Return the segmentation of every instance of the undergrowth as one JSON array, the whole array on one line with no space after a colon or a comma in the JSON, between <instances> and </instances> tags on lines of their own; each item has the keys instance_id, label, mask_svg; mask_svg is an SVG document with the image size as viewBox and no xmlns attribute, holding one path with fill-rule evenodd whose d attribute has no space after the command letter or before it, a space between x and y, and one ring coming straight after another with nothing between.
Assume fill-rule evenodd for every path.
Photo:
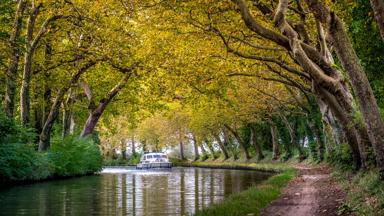
<instances>
[{"instance_id":1,"label":"undergrowth","mask_svg":"<svg viewBox=\"0 0 384 216\"><path fill-rule=\"evenodd\" d=\"M93 173L102 169L102 161L100 152L98 146L90 139L84 139L73 136L66 137L65 139L59 138L53 139L50 150L43 152L36 151L36 146L32 142L36 136L32 130L23 127L19 125L12 120L7 118L4 114L0 112L0 182L25 181L29 181L40 180L49 178L75 176Z\"/></svg>"}]
</instances>

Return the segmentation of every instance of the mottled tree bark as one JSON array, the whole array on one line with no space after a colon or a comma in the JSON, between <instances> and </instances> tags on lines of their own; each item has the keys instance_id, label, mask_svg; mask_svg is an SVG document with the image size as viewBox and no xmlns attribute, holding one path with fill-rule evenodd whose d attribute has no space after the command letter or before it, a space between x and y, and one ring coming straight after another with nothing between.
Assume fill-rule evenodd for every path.
<instances>
[{"instance_id":1,"label":"mottled tree bark","mask_svg":"<svg viewBox=\"0 0 384 216\"><path fill-rule=\"evenodd\" d=\"M320 131L311 120L307 120L307 124L313 134L314 135L317 146L317 153L319 162L323 161L324 157L325 147L324 143L321 137L321 133Z\"/></svg>"},{"instance_id":2,"label":"mottled tree bark","mask_svg":"<svg viewBox=\"0 0 384 216\"><path fill-rule=\"evenodd\" d=\"M18 44L19 39L22 26L23 13L25 9L25 0L18 0L16 12L14 21L9 41L11 49L9 63L7 71L6 82L5 97L3 103L3 108L5 113L9 118L13 118L14 112L15 100L16 86L17 72L20 54L20 48Z\"/></svg>"},{"instance_id":3,"label":"mottled tree bark","mask_svg":"<svg viewBox=\"0 0 384 216\"><path fill-rule=\"evenodd\" d=\"M384 40L384 1L382 0L370 0L372 8L374 12L376 21L381 34L382 39Z\"/></svg>"},{"instance_id":4,"label":"mottled tree bark","mask_svg":"<svg viewBox=\"0 0 384 216\"><path fill-rule=\"evenodd\" d=\"M329 40L332 44L341 63L350 80L354 92L358 101L360 110L362 114L368 136L376 155L376 162L384 179L384 123L380 115L379 109L371 87L363 68L360 63L359 59L354 49L344 26L342 22L338 16L328 8L323 5L317 0L307 0L309 7L314 14L317 20L327 27ZM364 146L360 146L360 151L366 147Z\"/></svg>"},{"instance_id":5,"label":"mottled tree bark","mask_svg":"<svg viewBox=\"0 0 384 216\"><path fill-rule=\"evenodd\" d=\"M270 123L271 136L272 144L272 160L277 160L279 156L279 150L278 141L277 128L275 124L274 123Z\"/></svg>"},{"instance_id":6,"label":"mottled tree bark","mask_svg":"<svg viewBox=\"0 0 384 216\"><path fill-rule=\"evenodd\" d=\"M204 147L203 143L200 143L200 148L202 152L204 159L206 159L207 152L205 148Z\"/></svg>"},{"instance_id":7,"label":"mottled tree bark","mask_svg":"<svg viewBox=\"0 0 384 216\"><path fill-rule=\"evenodd\" d=\"M343 131L347 139L347 142L351 151L355 164L355 169L358 169L365 164L365 156L361 157L361 152L360 154L359 145L361 148L362 142L361 137L357 130L355 126L350 124L354 121L352 116L347 111L346 113L338 103L336 98L326 90L321 88L315 88L315 91L319 94L318 96L322 97L322 100L326 101L333 113L340 123Z\"/></svg>"},{"instance_id":8,"label":"mottled tree bark","mask_svg":"<svg viewBox=\"0 0 384 216\"><path fill-rule=\"evenodd\" d=\"M296 146L299 152L299 160L300 162L304 160L306 157L303 150L300 145L299 141L297 138L296 131L296 127L292 126L290 122L288 120L284 115L281 115L281 118L289 133L291 146Z\"/></svg>"},{"instance_id":9,"label":"mottled tree bark","mask_svg":"<svg viewBox=\"0 0 384 216\"><path fill-rule=\"evenodd\" d=\"M85 137L91 134L96 126L100 118L107 106L117 94L126 84L131 75L130 71L124 74L124 76L117 85L113 87L109 93L103 98L100 100L98 105L92 110L87 119L80 136Z\"/></svg>"},{"instance_id":10,"label":"mottled tree bark","mask_svg":"<svg viewBox=\"0 0 384 216\"><path fill-rule=\"evenodd\" d=\"M214 148L213 144L211 140L207 138L205 138L204 141L206 144L208 148L211 153L213 159L216 159L217 158Z\"/></svg>"},{"instance_id":11,"label":"mottled tree bark","mask_svg":"<svg viewBox=\"0 0 384 216\"><path fill-rule=\"evenodd\" d=\"M35 24L36 18L38 14L40 9L40 5L36 7L32 0L32 5L30 13L28 19L27 24L25 46L24 65L22 81L20 92L20 117L22 125L27 125L30 120L30 86L32 65L33 57L36 47L43 35L47 32L49 24L53 21L63 17L59 15L52 16L46 19L41 26L35 37L33 39L33 35Z\"/></svg>"},{"instance_id":12,"label":"mottled tree bark","mask_svg":"<svg viewBox=\"0 0 384 216\"><path fill-rule=\"evenodd\" d=\"M83 73L87 70L96 63L92 61L85 64L80 68L76 71L76 72L71 78L66 85L59 90L54 101L52 105L49 113L39 137L39 151L43 151L47 150L50 144L50 137L53 124L56 119L58 115L60 106L63 100L65 94L71 86L75 84Z\"/></svg>"},{"instance_id":13,"label":"mottled tree bark","mask_svg":"<svg viewBox=\"0 0 384 216\"><path fill-rule=\"evenodd\" d=\"M63 103L64 110L63 115L63 132L62 134L63 138L67 136L71 133L72 124L73 116L72 112L71 107L74 102L75 98L72 89L70 89L68 95L67 100L64 102Z\"/></svg>"},{"instance_id":14,"label":"mottled tree bark","mask_svg":"<svg viewBox=\"0 0 384 216\"><path fill-rule=\"evenodd\" d=\"M229 157L227 150L225 147L225 146L223 142L218 134L213 134L213 135L218 143L222 153L223 153L224 159L225 160L227 160Z\"/></svg>"},{"instance_id":15,"label":"mottled tree bark","mask_svg":"<svg viewBox=\"0 0 384 216\"><path fill-rule=\"evenodd\" d=\"M257 158L257 160L261 160L265 157L264 156L262 152L262 149L260 145L257 141L257 134L256 129L252 126L250 126L251 136L250 134L250 139L252 146L254 146L256 152Z\"/></svg>"},{"instance_id":16,"label":"mottled tree bark","mask_svg":"<svg viewBox=\"0 0 384 216\"><path fill-rule=\"evenodd\" d=\"M136 150L135 137L136 136L132 135L131 141L132 155L135 155L136 154Z\"/></svg>"},{"instance_id":17,"label":"mottled tree bark","mask_svg":"<svg viewBox=\"0 0 384 216\"><path fill-rule=\"evenodd\" d=\"M243 150L246 160L252 159L251 158L251 157L249 153L248 149L245 142L243 141L238 133L228 125L226 124L223 125L232 133L232 134L239 143Z\"/></svg>"},{"instance_id":18,"label":"mottled tree bark","mask_svg":"<svg viewBox=\"0 0 384 216\"><path fill-rule=\"evenodd\" d=\"M200 157L198 149L198 142L196 137L193 133L192 135L192 139L194 148L194 161L197 161Z\"/></svg>"},{"instance_id":19,"label":"mottled tree bark","mask_svg":"<svg viewBox=\"0 0 384 216\"><path fill-rule=\"evenodd\" d=\"M224 145L227 146L228 146L232 153L233 161L239 160L237 159L239 158L236 152L236 148L233 143L232 139L228 133L227 132L225 128L222 129L222 130L224 138Z\"/></svg>"},{"instance_id":20,"label":"mottled tree bark","mask_svg":"<svg viewBox=\"0 0 384 216\"><path fill-rule=\"evenodd\" d=\"M180 159L184 161L186 159L184 153L184 145L182 140L180 140L179 143L179 147Z\"/></svg>"}]
</instances>

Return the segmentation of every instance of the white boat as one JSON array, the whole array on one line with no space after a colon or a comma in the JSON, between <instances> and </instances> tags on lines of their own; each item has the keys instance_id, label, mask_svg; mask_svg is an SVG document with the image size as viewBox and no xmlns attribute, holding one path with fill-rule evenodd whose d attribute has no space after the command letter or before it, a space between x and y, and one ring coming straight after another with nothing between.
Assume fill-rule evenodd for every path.
<instances>
[{"instance_id":1,"label":"white boat","mask_svg":"<svg viewBox=\"0 0 384 216\"><path fill-rule=\"evenodd\" d=\"M172 164L169 160L166 154L159 152L151 152L149 153L145 153L141 156L139 164L136 165L136 168L138 169L142 169L161 168L171 168L172 166Z\"/></svg>"}]
</instances>

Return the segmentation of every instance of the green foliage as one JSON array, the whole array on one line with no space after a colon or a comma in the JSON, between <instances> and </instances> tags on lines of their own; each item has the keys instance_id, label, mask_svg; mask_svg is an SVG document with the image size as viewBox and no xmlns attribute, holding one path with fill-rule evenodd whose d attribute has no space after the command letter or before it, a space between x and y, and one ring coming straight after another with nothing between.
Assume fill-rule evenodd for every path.
<instances>
[{"instance_id":1,"label":"green foliage","mask_svg":"<svg viewBox=\"0 0 384 216\"><path fill-rule=\"evenodd\" d=\"M384 66L382 63L384 60L384 43L380 35L373 13L371 6L370 1L362 0L348 1L344 0L338 2L340 9L344 14L344 20L346 21L348 29L352 39L353 44L361 62L364 67L371 85L373 89L379 105L382 109L384 106L384 83L383 85L384 76L382 72L384 70Z\"/></svg>"},{"instance_id":2,"label":"green foliage","mask_svg":"<svg viewBox=\"0 0 384 216\"><path fill-rule=\"evenodd\" d=\"M341 144L340 146L336 146L336 149L333 151L328 153L327 158L328 162L332 165L340 169L345 170L352 170L354 164L350 162L354 161L353 160L349 147L347 144Z\"/></svg>"},{"instance_id":3,"label":"green foliage","mask_svg":"<svg viewBox=\"0 0 384 216\"><path fill-rule=\"evenodd\" d=\"M0 144L11 143L27 143L32 141L36 136L32 129L25 128L18 124L12 119L8 118L3 112L0 112Z\"/></svg>"},{"instance_id":4,"label":"green foliage","mask_svg":"<svg viewBox=\"0 0 384 216\"><path fill-rule=\"evenodd\" d=\"M36 135L29 129L23 127L7 117L0 111L0 181L27 180L37 180L49 178L56 176L70 176L86 174L97 172L101 169L101 155L98 146L94 144L91 140L77 138L72 136L64 139L58 138L53 141L51 149L44 153L37 152L32 144L25 144L30 142Z\"/></svg>"},{"instance_id":5,"label":"green foliage","mask_svg":"<svg viewBox=\"0 0 384 216\"><path fill-rule=\"evenodd\" d=\"M131 155L126 159L121 158L123 157L118 157L120 158L113 160L115 159L105 160L103 161L103 165L108 166L120 166L125 165L132 166L138 164L140 161L140 154L136 153L136 154Z\"/></svg>"},{"instance_id":6,"label":"green foliage","mask_svg":"<svg viewBox=\"0 0 384 216\"><path fill-rule=\"evenodd\" d=\"M2 144L0 147L0 181L19 180L35 180L44 179L50 176L52 171L50 162L46 154L36 152L33 147L34 146L23 144Z\"/></svg>"},{"instance_id":7,"label":"green foliage","mask_svg":"<svg viewBox=\"0 0 384 216\"><path fill-rule=\"evenodd\" d=\"M347 201L339 210L340 211L346 210L351 211L356 215L369 215L378 216L384 214L384 184L382 180L380 180L379 172L377 170L363 171L356 174L352 174L351 172L346 172L343 170L339 170L332 174L338 181L344 190L348 192Z\"/></svg>"},{"instance_id":8,"label":"green foliage","mask_svg":"<svg viewBox=\"0 0 384 216\"><path fill-rule=\"evenodd\" d=\"M56 139L52 141L52 145L49 151L49 158L52 163L55 175L58 176L68 176L81 175L93 173L101 170L102 166L102 159L100 151L98 147L92 140L88 139L79 138L74 136L67 136L64 140Z\"/></svg>"}]
</instances>

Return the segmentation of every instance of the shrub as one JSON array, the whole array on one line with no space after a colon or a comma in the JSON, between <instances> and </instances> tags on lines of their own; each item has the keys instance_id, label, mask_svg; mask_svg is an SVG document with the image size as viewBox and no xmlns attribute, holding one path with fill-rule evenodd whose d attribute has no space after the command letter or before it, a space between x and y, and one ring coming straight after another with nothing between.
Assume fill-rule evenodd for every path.
<instances>
[{"instance_id":1,"label":"shrub","mask_svg":"<svg viewBox=\"0 0 384 216\"><path fill-rule=\"evenodd\" d=\"M126 159L123 159L121 156L116 159L108 159L103 161L103 164L106 166L121 166L126 165L130 166L137 165L140 161L140 154L136 153L131 155Z\"/></svg>"},{"instance_id":2,"label":"shrub","mask_svg":"<svg viewBox=\"0 0 384 216\"><path fill-rule=\"evenodd\" d=\"M102 159L100 151L97 145L90 139L79 138L74 136L67 136L64 140L60 139L54 139L48 154L53 166L55 175L58 176L70 176L90 174L101 170L102 166Z\"/></svg>"},{"instance_id":3,"label":"shrub","mask_svg":"<svg viewBox=\"0 0 384 216\"><path fill-rule=\"evenodd\" d=\"M52 170L48 159L46 154L39 153L35 151L32 145L20 144L2 144L0 147L0 181L21 180L37 180L46 178L50 176Z\"/></svg>"},{"instance_id":4,"label":"shrub","mask_svg":"<svg viewBox=\"0 0 384 216\"><path fill-rule=\"evenodd\" d=\"M327 159L330 164L334 166L343 170L351 170L355 167L353 167L354 164L350 162L354 160L353 159L349 148L347 144L341 144L335 148L335 150L328 154Z\"/></svg>"},{"instance_id":5,"label":"shrub","mask_svg":"<svg viewBox=\"0 0 384 216\"><path fill-rule=\"evenodd\" d=\"M0 111L0 144L13 143L28 143L32 141L36 136L36 135L33 131L33 129L27 128L25 128L18 124L12 119L8 118L4 113Z\"/></svg>"}]
</instances>

